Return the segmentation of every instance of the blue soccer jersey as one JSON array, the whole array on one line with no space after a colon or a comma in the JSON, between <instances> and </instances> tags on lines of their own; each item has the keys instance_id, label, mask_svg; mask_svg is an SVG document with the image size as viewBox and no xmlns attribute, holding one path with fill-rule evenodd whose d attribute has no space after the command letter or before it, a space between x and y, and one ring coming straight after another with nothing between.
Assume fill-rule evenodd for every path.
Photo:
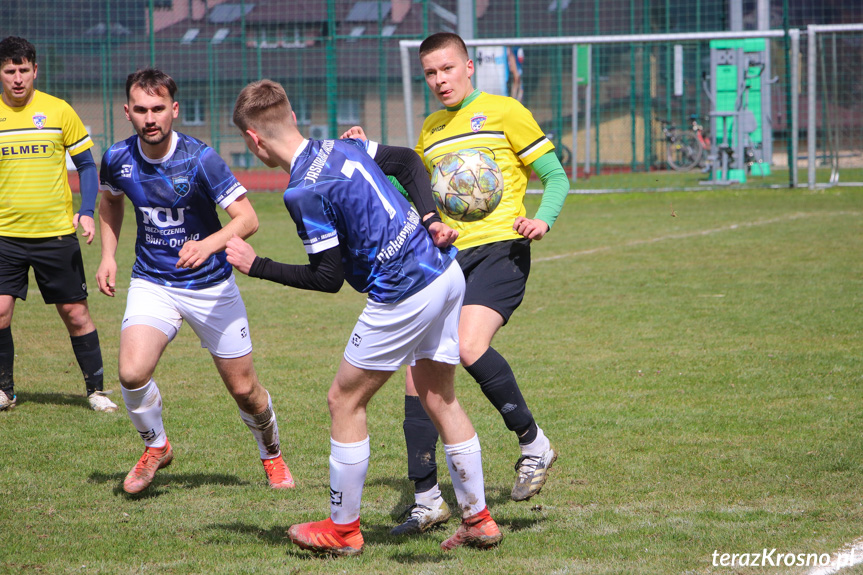
<instances>
[{"instance_id":1,"label":"blue soccer jersey","mask_svg":"<svg viewBox=\"0 0 863 575\"><path fill-rule=\"evenodd\" d=\"M224 252L215 254L199 267L192 269L179 269L175 267L182 245L189 240L200 240L222 229L215 207L217 203L223 210L246 192L225 163L212 149L198 139L173 131L171 149L165 157L157 160L148 159L141 151L137 134L115 144L104 154L100 171L101 188L116 195L125 194L134 206L137 225L136 257L131 276L163 285L187 289L202 289L225 281L233 272Z\"/></svg>"},{"instance_id":2,"label":"blue soccer jersey","mask_svg":"<svg viewBox=\"0 0 863 575\"><path fill-rule=\"evenodd\" d=\"M393 303L404 299L426 287L450 265L455 255L455 248L441 250L434 245L431 237L421 224L419 214L392 184L372 159L377 148L375 142L344 140L305 141L293 158L290 183L284 194L284 200L308 254L318 253L339 246L346 281L357 291L368 294L371 300L383 303Z\"/></svg>"}]
</instances>

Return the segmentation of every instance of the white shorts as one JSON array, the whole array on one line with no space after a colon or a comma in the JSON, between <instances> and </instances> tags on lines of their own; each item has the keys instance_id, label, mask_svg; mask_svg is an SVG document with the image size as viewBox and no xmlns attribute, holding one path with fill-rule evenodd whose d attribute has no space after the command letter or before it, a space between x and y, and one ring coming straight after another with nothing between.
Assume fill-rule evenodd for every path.
<instances>
[{"instance_id":1,"label":"white shorts","mask_svg":"<svg viewBox=\"0 0 863 575\"><path fill-rule=\"evenodd\" d=\"M458 324L465 287L464 275L458 264L454 260L447 270L432 283L421 291L398 303L386 304L368 300L365 308L358 320L343 356L351 364L358 368L376 371L397 371L401 365L414 365L419 359L431 359L442 363L459 364Z\"/></svg>"},{"instance_id":2,"label":"white shorts","mask_svg":"<svg viewBox=\"0 0 863 575\"><path fill-rule=\"evenodd\" d=\"M201 341L201 346L209 350L214 356L222 358L233 358L245 356L252 351L252 347L246 310L238 288L232 275L228 280L217 285L199 290L194 290L168 287L137 278L131 280L125 313L121 329L134 325L148 325L158 329L167 335L170 341L175 337L184 320L188 322Z\"/></svg>"}]
</instances>

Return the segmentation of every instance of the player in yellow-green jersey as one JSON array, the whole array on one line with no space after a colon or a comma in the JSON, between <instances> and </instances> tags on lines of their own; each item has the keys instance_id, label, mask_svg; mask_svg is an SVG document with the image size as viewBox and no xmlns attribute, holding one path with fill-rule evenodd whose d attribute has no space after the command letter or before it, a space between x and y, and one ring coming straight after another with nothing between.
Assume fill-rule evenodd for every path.
<instances>
[{"instance_id":1,"label":"player in yellow-green jersey","mask_svg":"<svg viewBox=\"0 0 863 575\"><path fill-rule=\"evenodd\" d=\"M117 407L103 392L103 361L97 331L89 313L85 275L79 243L75 233L79 225L89 245L95 236L94 210L98 187L98 173L90 149L93 144L79 117L67 103L33 88L38 69L35 48L26 39L10 36L0 41L0 80L3 84L0 99L0 411L10 409L17 404L13 375L15 353L11 325L16 299L26 299L31 266L45 303L55 305L68 330L75 355L83 374L90 406L97 411L116 411ZM67 150L78 169L82 200L79 212L74 214L66 164Z\"/></svg>"},{"instance_id":2,"label":"player in yellow-green jersey","mask_svg":"<svg viewBox=\"0 0 863 575\"><path fill-rule=\"evenodd\" d=\"M416 148L431 173L438 160L447 153L475 147L490 154L503 172L504 188L501 202L491 214L479 221L455 221L442 214L443 221L460 232L455 244L459 249L457 259L465 274L467 286L459 325L461 363L501 415L507 427L517 435L521 453L515 466L517 475L511 498L517 501L527 500L541 490L557 454L528 408L508 361L491 346L492 339L523 300L530 267L530 243L541 239L551 229L565 201L570 182L553 150L553 144L547 139L530 112L514 98L486 94L472 87L474 65L463 41L457 34L439 33L425 39L419 49L420 60L429 89L445 108L430 115L425 121ZM406 389L404 426L408 455L408 475L415 484L415 503L406 513L407 519L391 532L397 535L419 533L447 520L451 516L438 487L435 457L437 435L427 415L423 411L409 376ZM524 199L531 170L542 180L544 193L539 209L532 219L527 216Z\"/></svg>"}]
</instances>

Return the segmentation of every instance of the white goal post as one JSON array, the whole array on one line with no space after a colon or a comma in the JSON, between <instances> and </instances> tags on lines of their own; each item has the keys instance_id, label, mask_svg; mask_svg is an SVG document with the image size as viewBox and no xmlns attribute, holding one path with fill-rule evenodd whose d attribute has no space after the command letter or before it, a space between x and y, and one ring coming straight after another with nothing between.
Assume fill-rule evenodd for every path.
<instances>
[{"instance_id":1,"label":"white goal post","mask_svg":"<svg viewBox=\"0 0 863 575\"><path fill-rule=\"evenodd\" d=\"M748 31L724 31L680 33L545 37L468 39L464 41L468 48L490 46L570 46L572 50L572 83L571 122L572 178L575 180L579 133L578 118L578 46L622 44L626 45L728 39L784 38L785 30L752 30ZM863 31L863 24L820 26L811 25L802 33L807 35L808 45L807 72L808 99L807 130L809 187L815 187L814 175L816 165L815 138L808 135L816 133L814 108L817 100L816 87L816 34L823 32L838 32ZM415 52L422 42L418 40L403 40L399 42L405 115L405 129L407 140L411 145L416 142L418 114L414 114L414 97L412 83L412 70L418 70L418 59ZM791 184L797 185L797 158L799 123L797 106L800 74L799 41L801 30L791 29L788 34L790 41L791 108L788 112L792 155L788 162ZM591 144L590 89L590 83L586 92L583 152L586 173L590 173ZM589 83L592 75L587 74Z\"/></svg>"},{"instance_id":2,"label":"white goal post","mask_svg":"<svg viewBox=\"0 0 863 575\"><path fill-rule=\"evenodd\" d=\"M817 62L818 58L817 45L817 37L819 33L863 32L863 24L846 24L842 25L807 25L807 32L807 140L807 147L808 187L813 190L816 186L817 148L816 144L817 124ZM831 171L829 185L839 185L839 151L831 146ZM828 129L827 139L833 139L832 130ZM794 181L796 184L796 172Z\"/></svg>"}]
</instances>

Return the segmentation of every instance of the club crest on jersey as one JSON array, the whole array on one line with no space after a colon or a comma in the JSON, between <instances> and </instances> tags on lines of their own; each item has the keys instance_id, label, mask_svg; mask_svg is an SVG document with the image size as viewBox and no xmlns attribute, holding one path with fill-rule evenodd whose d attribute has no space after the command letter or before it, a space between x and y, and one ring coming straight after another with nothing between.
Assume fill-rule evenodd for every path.
<instances>
[{"instance_id":1,"label":"club crest on jersey","mask_svg":"<svg viewBox=\"0 0 863 575\"><path fill-rule=\"evenodd\" d=\"M190 185L188 177L184 176L177 176L172 179L174 189L177 194L182 197L188 194L190 190Z\"/></svg>"},{"instance_id":2,"label":"club crest on jersey","mask_svg":"<svg viewBox=\"0 0 863 575\"><path fill-rule=\"evenodd\" d=\"M487 119L487 115L481 114L476 114L471 118L470 123L471 130L476 133L481 130L485 123Z\"/></svg>"},{"instance_id":3,"label":"club crest on jersey","mask_svg":"<svg viewBox=\"0 0 863 575\"><path fill-rule=\"evenodd\" d=\"M37 129L41 129L44 128L47 117L45 114L39 113L35 113L32 118L33 122Z\"/></svg>"}]
</instances>

